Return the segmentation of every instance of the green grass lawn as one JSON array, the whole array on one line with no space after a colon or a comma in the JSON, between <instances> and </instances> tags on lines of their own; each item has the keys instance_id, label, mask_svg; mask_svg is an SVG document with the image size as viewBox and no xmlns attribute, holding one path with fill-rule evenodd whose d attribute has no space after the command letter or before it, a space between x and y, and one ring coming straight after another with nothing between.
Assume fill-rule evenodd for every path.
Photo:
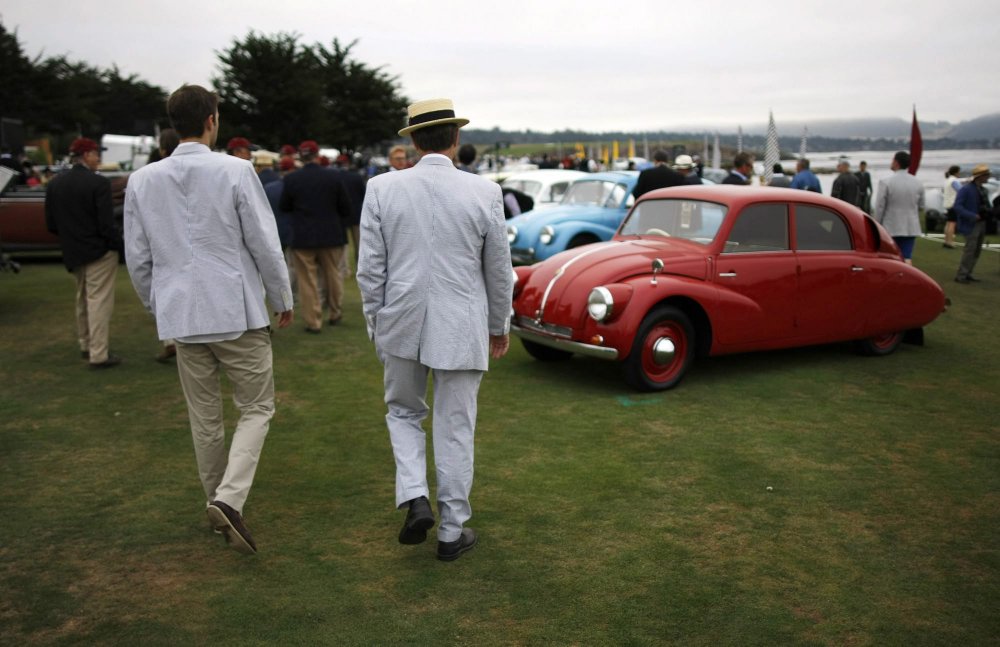
<instances>
[{"instance_id":1,"label":"green grass lawn","mask_svg":"<svg viewBox=\"0 0 1000 647\"><path fill-rule=\"evenodd\" d=\"M174 367L156 364L155 328L140 306L122 267L111 339L124 365L95 373L79 358L73 323L73 280L59 264L27 264L19 275L0 275L0 644L549 645L987 645L1000 640L1000 388L1000 274L997 253L983 253L977 286L952 283L959 252L920 240L915 260L946 288L953 306L926 330L926 347L905 346L888 358L863 358L844 345L707 359L698 364L676 391L652 395L629 392L613 364L582 358L555 364L535 363L515 341L509 356L495 364L481 386L472 525L480 532L480 546L452 564L434 559L435 542L403 547L395 540L403 514L393 509L394 466L384 421L380 366L365 336L356 285L349 280L344 325L317 336L303 334L301 321L273 335L278 408L245 513L261 552L253 558L238 554L208 529L184 404Z\"/></svg>"}]
</instances>

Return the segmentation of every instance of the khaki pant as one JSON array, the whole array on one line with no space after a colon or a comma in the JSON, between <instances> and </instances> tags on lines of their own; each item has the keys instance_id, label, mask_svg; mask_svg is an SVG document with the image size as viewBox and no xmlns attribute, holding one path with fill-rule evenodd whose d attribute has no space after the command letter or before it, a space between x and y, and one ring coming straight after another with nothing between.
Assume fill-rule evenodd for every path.
<instances>
[{"instance_id":1,"label":"khaki pant","mask_svg":"<svg viewBox=\"0 0 1000 647\"><path fill-rule=\"evenodd\" d=\"M250 490L261 451L274 411L274 390L270 334L266 328L246 332L235 340L219 342L190 344L177 342L177 363L180 380L187 404L198 469L206 497L209 502L220 500L241 513ZM228 454L225 448L225 430L219 371L220 367L224 370L232 386L234 403L240 412Z\"/></svg>"},{"instance_id":2,"label":"khaki pant","mask_svg":"<svg viewBox=\"0 0 1000 647\"><path fill-rule=\"evenodd\" d=\"M109 349L109 328L114 306L115 284L119 257L117 251L110 251L97 260L73 270L77 282L76 301L76 315L78 338L81 351L88 352L90 363L102 363L108 359Z\"/></svg>"},{"instance_id":3,"label":"khaki pant","mask_svg":"<svg viewBox=\"0 0 1000 647\"><path fill-rule=\"evenodd\" d=\"M300 297L300 310L307 328L318 329L322 327L322 304L317 285L317 269L322 270L326 287L326 298L329 308L329 320L338 320L342 315L343 277L340 271L340 265L345 253L345 246L308 249L298 248L292 250Z\"/></svg>"}]
</instances>

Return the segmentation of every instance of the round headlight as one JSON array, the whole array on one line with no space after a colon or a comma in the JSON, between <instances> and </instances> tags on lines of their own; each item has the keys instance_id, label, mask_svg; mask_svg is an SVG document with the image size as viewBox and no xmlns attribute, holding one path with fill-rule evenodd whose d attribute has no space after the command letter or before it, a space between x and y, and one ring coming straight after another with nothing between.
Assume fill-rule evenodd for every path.
<instances>
[{"instance_id":1,"label":"round headlight","mask_svg":"<svg viewBox=\"0 0 1000 647\"><path fill-rule=\"evenodd\" d=\"M547 245L551 243L554 237L555 232L552 226L547 225L542 228L539 238L541 243Z\"/></svg>"},{"instance_id":2,"label":"round headlight","mask_svg":"<svg viewBox=\"0 0 1000 647\"><path fill-rule=\"evenodd\" d=\"M613 298L609 290L604 287L596 287L589 294L587 307L589 316L599 322L603 321L611 315L614 303Z\"/></svg>"},{"instance_id":3,"label":"round headlight","mask_svg":"<svg viewBox=\"0 0 1000 647\"><path fill-rule=\"evenodd\" d=\"M518 232L517 227L513 225L509 225L507 228L507 235L509 243L514 243L517 237Z\"/></svg>"}]
</instances>

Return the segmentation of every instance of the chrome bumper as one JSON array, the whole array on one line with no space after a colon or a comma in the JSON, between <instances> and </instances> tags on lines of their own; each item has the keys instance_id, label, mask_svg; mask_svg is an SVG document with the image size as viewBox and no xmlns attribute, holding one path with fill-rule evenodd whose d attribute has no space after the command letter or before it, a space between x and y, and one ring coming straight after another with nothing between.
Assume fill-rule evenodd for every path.
<instances>
[{"instance_id":1,"label":"chrome bumper","mask_svg":"<svg viewBox=\"0 0 1000 647\"><path fill-rule=\"evenodd\" d=\"M619 352L613 348L590 345L566 339L556 338L521 327L512 322L510 330L513 334L523 339L556 349L571 352L576 354L610 360L616 360Z\"/></svg>"}]
</instances>

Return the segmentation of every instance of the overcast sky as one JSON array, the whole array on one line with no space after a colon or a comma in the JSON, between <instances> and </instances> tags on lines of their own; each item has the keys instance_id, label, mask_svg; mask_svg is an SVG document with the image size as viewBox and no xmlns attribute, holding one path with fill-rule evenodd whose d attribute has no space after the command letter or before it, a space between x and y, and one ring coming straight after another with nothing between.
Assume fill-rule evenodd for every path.
<instances>
[{"instance_id":1,"label":"overcast sky","mask_svg":"<svg viewBox=\"0 0 1000 647\"><path fill-rule=\"evenodd\" d=\"M208 85L217 71L216 53L253 30L265 34L294 32L306 43L359 40L353 51L357 59L398 77L403 94L412 100L450 96L471 127L537 130L642 131L695 125L724 131L764 122L772 109L780 130L782 121L894 116L908 120L914 103L921 121L961 121L1000 110L1000 89L992 76L1000 34L1000 20L983 0L910 0L739 2L712 0L602 2L551 0L454 1L194 0L0 0L0 19L8 30L15 30L28 56L60 54L101 67L115 65L169 91L186 82Z\"/></svg>"}]
</instances>

